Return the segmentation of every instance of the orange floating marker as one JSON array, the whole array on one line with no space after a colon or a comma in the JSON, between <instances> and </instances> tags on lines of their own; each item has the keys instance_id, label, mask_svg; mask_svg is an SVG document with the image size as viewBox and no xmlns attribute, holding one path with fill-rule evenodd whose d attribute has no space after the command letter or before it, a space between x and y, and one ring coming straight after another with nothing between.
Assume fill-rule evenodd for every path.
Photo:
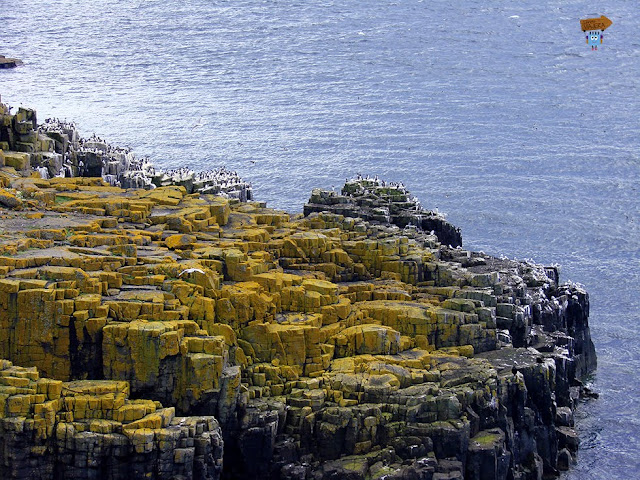
<instances>
[{"instance_id":1,"label":"orange floating marker","mask_svg":"<svg viewBox=\"0 0 640 480\"><path fill-rule=\"evenodd\" d=\"M604 15L598 18L592 18L580 20L582 32L583 31L604 30L610 26L614 23Z\"/></svg>"}]
</instances>

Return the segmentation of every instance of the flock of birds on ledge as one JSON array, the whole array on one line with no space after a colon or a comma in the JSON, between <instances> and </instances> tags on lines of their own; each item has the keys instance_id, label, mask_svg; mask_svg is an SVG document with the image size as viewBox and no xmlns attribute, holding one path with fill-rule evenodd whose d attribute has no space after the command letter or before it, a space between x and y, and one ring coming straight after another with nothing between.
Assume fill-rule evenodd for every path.
<instances>
[{"instance_id":1,"label":"flock of birds on ledge","mask_svg":"<svg viewBox=\"0 0 640 480\"><path fill-rule=\"evenodd\" d=\"M39 127L39 131L45 134L55 133L66 136L68 143L66 150L62 153L58 177L66 177L95 175L96 164L104 180L113 186L125 188L139 188L152 189L160 186L183 185L189 193L195 192L220 195L245 201L252 199L252 188L250 183L243 180L237 173L222 166L211 170L197 172L187 167L171 169L157 169L147 156L136 158L129 146L115 146L94 134L88 138L79 137L75 123L49 117ZM422 207L418 198L411 194L402 182L387 182L376 176L372 177L358 173L354 178L345 180L345 187L350 184L358 183L358 195L375 196L379 194L378 189L394 190L407 195L406 199L416 211L421 211ZM46 168L38 168L41 176L48 179L49 173Z\"/></svg>"},{"instance_id":2,"label":"flock of birds on ledge","mask_svg":"<svg viewBox=\"0 0 640 480\"><path fill-rule=\"evenodd\" d=\"M378 197L379 193L378 189L395 190L400 193L406 195L406 201L411 204L410 210L414 210L418 212L423 211L421 203L417 197L409 192L402 182L387 182L381 179L377 175L371 178L369 175L363 176L358 172L354 178L345 180L345 188L349 185L358 184L359 188L356 196L371 196ZM431 213L439 214L437 208ZM391 196L387 195L388 201L391 202ZM343 188L343 195L348 189ZM353 196L355 194L349 194Z\"/></svg>"},{"instance_id":3,"label":"flock of birds on ledge","mask_svg":"<svg viewBox=\"0 0 640 480\"><path fill-rule=\"evenodd\" d=\"M250 183L245 181L234 171L229 170L223 166L212 170L197 172L187 167L165 170L156 168L148 157L135 158L130 147L113 146L103 139L94 134L88 138L80 138L74 123L54 118L50 118L38 127L43 134L55 133L66 136L69 141L66 151L63 152L58 177L85 176L92 175L91 167L97 164L100 168L103 179L112 185L127 188L141 188L152 189L158 186L183 185L189 193L197 192L220 195L245 201L252 199L252 188ZM48 178L47 168L40 168L40 173L43 177Z\"/></svg>"}]
</instances>

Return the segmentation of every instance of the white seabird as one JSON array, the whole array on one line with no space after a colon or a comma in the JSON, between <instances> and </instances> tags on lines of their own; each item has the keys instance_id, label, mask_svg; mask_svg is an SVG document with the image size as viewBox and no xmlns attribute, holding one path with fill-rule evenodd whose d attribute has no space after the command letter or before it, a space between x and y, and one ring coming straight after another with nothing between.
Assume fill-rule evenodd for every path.
<instances>
[{"instance_id":1,"label":"white seabird","mask_svg":"<svg viewBox=\"0 0 640 480\"><path fill-rule=\"evenodd\" d=\"M196 128L203 127L205 124L203 117L200 117L200 118L196 124L194 126L193 124L192 130Z\"/></svg>"},{"instance_id":2,"label":"white seabird","mask_svg":"<svg viewBox=\"0 0 640 480\"><path fill-rule=\"evenodd\" d=\"M196 268L189 268L184 270L177 276L179 277L186 273L187 274L193 273L194 272L198 272L202 274L206 274L205 273L203 270Z\"/></svg>"}]
</instances>

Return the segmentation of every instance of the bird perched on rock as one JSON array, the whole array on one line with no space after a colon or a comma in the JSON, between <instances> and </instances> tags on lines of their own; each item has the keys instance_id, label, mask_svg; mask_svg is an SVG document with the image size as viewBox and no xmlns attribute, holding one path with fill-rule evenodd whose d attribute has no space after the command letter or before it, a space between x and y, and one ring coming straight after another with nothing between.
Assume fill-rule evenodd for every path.
<instances>
[{"instance_id":1,"label":"bird perched on rock","mask_svg":"<svg viewBox=\"0 0 640 480\"><path fill-rule=\"evenodd\" d=\"M180 277L184 274L189 274L194 272L198 272L202 274L206 274L205 273L203 270L196 268L189 268L184 270L177 276Z\"/></svg>"}]
</instances>

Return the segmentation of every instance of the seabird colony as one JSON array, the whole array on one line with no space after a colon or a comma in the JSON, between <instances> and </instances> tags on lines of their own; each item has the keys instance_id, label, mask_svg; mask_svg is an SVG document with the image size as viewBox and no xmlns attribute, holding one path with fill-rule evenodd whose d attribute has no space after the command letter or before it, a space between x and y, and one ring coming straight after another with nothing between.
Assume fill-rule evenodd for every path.
<instances>
[{"instance_id":1,"label":"seabird colony","mask_svg":"<svg viewBox=\"0 0 640 480\"><path fill-rule=\"evenodd\" d=\"M341 194L345 195L373 200L378 211L386 217L390 217L392 203L403 210L413 212L417 215L439 215L437 209L430 211L424 210L420 201L415 195L411 194L402 182L388 182L379 178L378 176L370 177L369 175L363 176L358 172L354 178L348 179L347 178ZM366 203L368 200L361 200Z\"/></svg>"},{"instance_id":2,"label":"seabird colony","mask_svg":"<svg viewBox=\"0 0 640 480\"><path fill-rule=\"evenodd\" d=\"M370 175L363 176L358 172L355 177L351 179L346 179L345 184L358 184L363 185L370 188L386 188L392 190L396 190L403 194L409 193L405 186L402 182L387 182L381 179L380 180L377 174L373 177L368 176Z\"/></svg>"},{"instance_id":3,"label":"seabird colony","mask_svg":"<svg viewBox=\"0 0 640 480\"><path fill-rule=\"evenodd\" d=\"M244 201L253 199L251 184L245 181L235 172L222 167L204 172L197 172L185 167L167 170L157 169L147 157L136 158L129 147L114 146L94 134L88 138L80 138L74 123L68 122L55 118L50 118L39 126L39 131L54 140L56 153L51 153L47 160L46 166L39 167L38 171L43 178L57 177L100 176L111 185L126 188L138 188L151 189L158 186L179 185L184 186L189 194L195 192L219 195Z\"/></svg>"},{"instance_id":4,"label":"seabird colony","mask_svg":"<svg viewBox=\"0 0 640 480\"><path fill-rule=\"evenodd\" d=\"M190 191L219 195L231 198L236 198L242 201L252 200L252 194L251 185L243 180L235 171L228 170L223 166L216 169L200 172L196 172L186 167L161 171L154 175L154 185L161 186L173 184L182 185Z\"/></svg>"}]
</instances>

